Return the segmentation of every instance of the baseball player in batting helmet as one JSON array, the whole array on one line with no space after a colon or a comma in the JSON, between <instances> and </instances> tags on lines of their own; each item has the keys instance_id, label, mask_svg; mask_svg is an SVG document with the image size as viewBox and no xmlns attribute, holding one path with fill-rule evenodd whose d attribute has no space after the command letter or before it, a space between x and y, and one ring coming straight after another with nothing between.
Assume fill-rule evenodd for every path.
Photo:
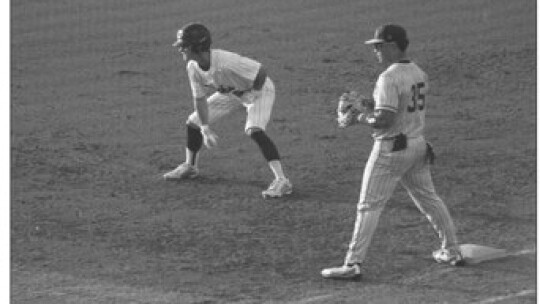
<instances>
[{"instance_id":1,"label":"baseball player in batting helmet","mask_svg":"<svg viewBox=\"0 0 540 304\"><path fill-rule=\"evenodd\" d=\"M405 188L417 207L430 221L441 240L441 248L432 253L437 262L463 266L464 261L459 248L453 221L444 203L436 193L431 177L430 166L434 157L431 145L427 143L424 137L425 114L427 109L426 98L428 87L428 79L426 73L407 57L406 52L409 42L405 29L399 25L389 24L377 28L374 38L365 42L373 47L377 60L387 68L379 76L373 93L374 107L372 111L361 114L358 119L361 124L371 127L373 131L374 145L364 170L353 235L342 267L323 269L322 274L323 278L342 279L358 279L361 275L361 266L364 261L381 213L398 183Z\"/></svg>"},{"instance_id":2,"label":"baseball player in batting helmet","mask_svg":"<svg viewBox=\"0 0 540 304\"><path fill-rule=\"evenodd\" d=\"M245 108L247 115L245 126L245 132L258 145L274 176L274 180L267 189L262 192L263 197L279 197L292 193L292 185L284 173L277 148L265 131L267 125L270 119L275 97L275 89L272 80L268 77L265 69L259 62L232 52L211 48L212 41L210 31L203 25L199 23L189 23L181 28L177 33L177 39L172 46L177 47L187 65L186 67L193 97L194 111L187 119L187 142L185 162L163 176L167 180L179 180L196 177L199 171L198 166L198 154L203 144L208 148L216 147L218 137L210 127L214 123L225 118L235 110Z\"/></svg>"}]
</instances>

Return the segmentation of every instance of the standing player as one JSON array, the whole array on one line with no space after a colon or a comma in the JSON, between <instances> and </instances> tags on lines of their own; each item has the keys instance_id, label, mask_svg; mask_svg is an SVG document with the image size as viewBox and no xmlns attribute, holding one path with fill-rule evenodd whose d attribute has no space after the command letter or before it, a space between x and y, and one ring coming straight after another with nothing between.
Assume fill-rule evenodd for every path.
<instances>
[{"instance_id":1,"label":"standing player","mask_svg":"<svg viewBox=\"0 0 540 304\"><path fill-rule=\"evenodd\" d=\"M166 180L176 180L196 177L198 173L198 155L203 143L210 149L217 144L217 135L210 129L209 124L213 123L239 108L245 107L247 114L245 132L253 139L260 149L274 175L274 180L267 189L262 192L263 197L279 197L292 193L292 186L283 171L278 151L272 140L266 135L265 128L270 119L275 96L274 84L267 74L265 69L259 62L228 51L217 49L211 49L211 38L209 30L203 25L198 23L189 23L180 29L177 34L177 41L172 45L178 48L187 64L187 70L192 92L195 111L190 115L187 121L187 142L185 162L170 172L163 175Z\"/></svg>"},{"instance_id":2,"label":"standing player","mask_svg":"<svg viewBox=\"0 0 540 304\"><path fill-rule=\"evenodd\" d=\"M454 265L463 265L464 261L460 252L452 219L445 205L436 193L432 182L429 163L433 161L434 155L430 145L424 139L424 126L426 106L425 97L428 87L427 76L416 64L407 59L406 52L408 41L405 30L399 25L383 25L376 30L374 39L365 42L373 46L378 61L388 68L379 76L374 91L374 109L359 115L358 121L373 128L374 146L364 170L360 196L357 208L357 216L353 234L343 266L335 268L324 269L321 273L324 278L343 279L359 279L361 275L361 266L363 262L383 208L391 196L398 182L405 188L420 211L427 217L442 240L442 248L432 253L436 262Z\"/></svg>"}]
</instances>

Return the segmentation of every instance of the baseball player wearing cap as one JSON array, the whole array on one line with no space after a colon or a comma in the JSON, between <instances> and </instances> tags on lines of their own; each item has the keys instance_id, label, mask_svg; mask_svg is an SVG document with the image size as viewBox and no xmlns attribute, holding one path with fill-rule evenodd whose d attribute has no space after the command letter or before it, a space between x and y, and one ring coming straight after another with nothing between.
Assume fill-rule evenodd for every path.
<instances>
[{"instance_id":1,"label":"baseball player wearing cap","mask_svg":"<svg viewBox=\"0 0 540 304\"><path fill-rule=\"evenodd\" d=\"M352 239L342 267L324 269L321 273L324 278L341 279L359 279L361 275L361 264L363 263L382 210L399 183L405 188L417 207L429 220L443 242L440 250L434 251L433 256L437 262L453 265L463 265L464 261L459 250L454 224L446 206L436 193L432 181L429 164L433 162L434 156L431 145L424 140L424 127L426 107L426 93L428 89L428 80L426 74L405 56L408 43L406 32L401 26L389 24L380 27L376 30L374 39L368 40L366 44L373 45L377 60L388 68L379 76L373 93L374 109L359 115L358 121L373 128L374 145L364 170L361 191L357 208L357 216Z\"/></svg>"},{"instance_id":2,"label":"baseball player wearing cap","mask_svg":"<svg viewBox=\"0 0 540 304\"><path fill-rule=\"evenodd\" d=\"M204 25L197 23L188 23L177 32L177 41L172 45L178 48L185 62L192 92L195 111L187 118L187 142L185 162L163 176L167 180L178 180L197 177L198 173L198 155L203 143L208 149L216 146L218 137L210 127L210 125L238 109L244 107L248 113L245 125L245 133L251 137L259 147L269 166L274 175L274 179L268 188L262 192L263 197L279 197L292 193L292 185L283 171L279 153L275 145L264 131L269 121L275 98L275 89L272 80L268 77L265 69L259 62L228 51L217 49L211 49L211 36L209 31Z\"/></svg>"}]
</instances>

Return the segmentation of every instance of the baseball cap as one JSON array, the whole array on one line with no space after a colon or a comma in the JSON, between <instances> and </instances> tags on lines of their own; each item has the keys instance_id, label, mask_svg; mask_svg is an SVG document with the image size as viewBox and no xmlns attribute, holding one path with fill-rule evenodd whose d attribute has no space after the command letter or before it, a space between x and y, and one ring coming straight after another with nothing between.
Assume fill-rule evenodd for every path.
<instances>
[{"instance_id":1,"label":"baseball cap","mask_svg":"<svg viewBox=\"0 0 540 304\"><path fill-rule=\"evenodd\" d=\"M176 47L184 47L188 44L183 40L183 29L179 29L177 33L177 41L173 43L173 46Z\"/></svg>"},{"instance_id":2,"label":"baseball cap","mask_svg":"<svg viewBox=\"0 0 540 304\"><path fill-rule=\"evenodd\" d=\"M389 42L402 42L407 41L407 37L406 32L404 28L398 25L392 24L387 24L377 28L374 35L374 38L369 40L365 41L365 44L373 44Z\"/></svg>"},{"instance_id":3,"label":"baseball cap","mask_svg":"<svg viewBox=\"0 0 540 304\"><path fill-rule=\"evenodd\" d=\"M185 47L195 45L210 44L211 40L209 30L203 25L199 23L189 23L180 29L179 29L177 33L177 41L173 43L173 47Z\"/></svg>"}]
</instances>

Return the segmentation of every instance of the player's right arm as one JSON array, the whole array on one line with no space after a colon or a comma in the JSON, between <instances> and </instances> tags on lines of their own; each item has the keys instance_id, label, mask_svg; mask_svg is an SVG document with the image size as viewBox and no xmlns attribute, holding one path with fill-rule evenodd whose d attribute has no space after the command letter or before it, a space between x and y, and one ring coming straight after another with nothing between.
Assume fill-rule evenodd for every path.
<instances>
[{"instance_id":1,"label":"player's right arm","mask_svg":"<svg viewBox=\"0 0 540 304\"><path fill-rule=\"evenodd\" d=\"M200 127L203 137L204 143L209 149L217 145L217 135L210 129L208 125L209 121L209 113L207 99L207 92L205 88L202 83L200 76L196 72L194 67L195 61L190 61L187 66L187 70L193 97L193 102L195 111L198 116L201 123Z\"/></svg>"},{"instance_id":2,"label":"player's right arm","mask_svg":"<svg viewBox=\"0 0 540 304\"><path fill-rule=\"evenodd\" d=\"M194 98L194 106L201 123L200 129L203 136L203 141L206 147L210 149L216 146L218 137L209 127L208 122L208 105L206 96L202 97Z\"/></svg>"},{"instance_id":3,"label":"player's right arm","mask_svg":"<svg viewBox=\"0 0 540 304\"><path fill-rule=\"evenodd\" d=\"M193 100L194 104L194 108L201 122L201 125L208 125L208 116L209 118L208 111L208 105L206 96L202 97L194 97Z\"/></svg>"},{"instance_id":4,"label":"player's right arm","mask_svg":"<svg viewBox=\"0 0 540 304\"><path fill-rule=\"evenodd\" d=\"M207 91L200 76L197 72L196 65L198 64L194 61L188 61L186 68L189 80L193 98L193 103L194 109L199 117L202 125L208 125L208 116Z\"/></svg>"}]
</instances>

